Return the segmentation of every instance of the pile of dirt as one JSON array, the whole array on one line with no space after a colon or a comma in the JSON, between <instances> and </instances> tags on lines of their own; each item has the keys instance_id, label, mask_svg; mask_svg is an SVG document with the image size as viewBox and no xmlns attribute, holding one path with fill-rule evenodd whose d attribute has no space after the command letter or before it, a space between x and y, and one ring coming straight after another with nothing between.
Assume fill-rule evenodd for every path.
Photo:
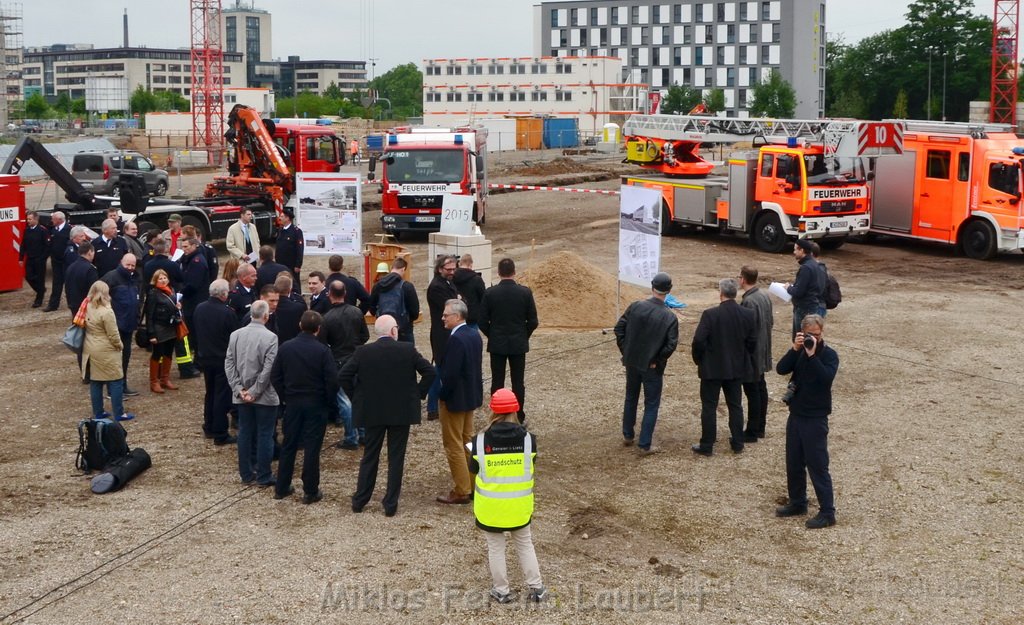
<instances>
[{"instance_id":1,"label":"pile of dirt","mask_svg":"<svg viewBox=\"0 0 1024 625\"><path fill-rule=\"evenodd\" d=\"M531 267L522 274L520 281L533 290L542 327L553 328L605 328L613 326L619 314L632 302L643 297L645 293L636 287L623 283L619 296L619 305L616 307L617 278L603 269L588 262L574 252L562 251Z\"/></svg>"},{"instance_id":2,"label":"pile of dirt","mask_svg":"<svg viewBox=\"0 0 1024 625\"><path fill-rule=\"evenodd\" d=\"M593 167L586 163L569 158L559 157L547 162L537 163L525 163L519 166L510 166L503 169L501 173L507 175L547 176L570 173L579 173L592 171Z\"/></svg>"}]
</instances>

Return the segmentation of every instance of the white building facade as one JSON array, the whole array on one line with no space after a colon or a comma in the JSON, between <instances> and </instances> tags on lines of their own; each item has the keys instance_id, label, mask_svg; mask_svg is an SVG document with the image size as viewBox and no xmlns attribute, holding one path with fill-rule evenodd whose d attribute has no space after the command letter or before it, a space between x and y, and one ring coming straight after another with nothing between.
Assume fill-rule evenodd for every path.
<instances>
[{"instance_id":1,"label":"white building facade","mask_svg":"<svg viewBox=\"0 0 1024 625\"><path fill-rule=\"evenodd\" d=\"M704 90L723 89L728 116L746 116L752 88L776 71L795 89L797 97L796 118L817 118L823 115L825 80L825 0L777 0L704 2L692 0L662 2L655 0L584 0L542 3L534 6L534 53L560 57L587 56L612 56L623 60L623 81L643 83L658 92L676 84Z\"/></svg>"},{"instance_id":2,"label":"white building facade","mask_svg":"<svg viewBox=\"0 0 1024 625\"><path fill-rule=\"evenodd\" d=\"M626 83L621 80L622 60L616 57L585 56L558 58L547 56L456 59L426 59L422 64L424 124L430 126L451 126L469 123L484 118L540 116L577 119L580 132L585 135L596 134L609 122L622 124L628 116L642 110L642 103L647 100L646 85Z\"/></svg>"}]
</instances>

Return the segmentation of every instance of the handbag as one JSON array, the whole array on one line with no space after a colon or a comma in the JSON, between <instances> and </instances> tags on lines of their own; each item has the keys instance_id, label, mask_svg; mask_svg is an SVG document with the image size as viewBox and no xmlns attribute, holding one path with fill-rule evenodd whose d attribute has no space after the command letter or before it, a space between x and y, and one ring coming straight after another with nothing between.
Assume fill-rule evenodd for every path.
<instances>
[{"instance_id":1,"label":"handbag","mask_svg":"<svg viewBox=\"0 0 1024 625\"><path fill-rule=\"evenodd\" d=\"M181 319L176 325L177 335L177 339L181 340L186 337L190 333L183 319Z\"/></svg>"},{"instance_id":2,"label":"handbag","mask_svg":"<svg viewBox=\"0 0 1024 625\"><path fill-rule=\"evenodd\" d=\"M72 323L77 326L84 329L86 325L86 319L87 309L90 301L88 297L85 297L74 317Z\"/></svg>"},{"instance_id":3,"label":"handbag","mask_svg":"<svg viewBox=\"0 0 1024 625\"><path fill-rule=\"evenodd\" d=\"M72 323L65 332L62 338L62 342L70 350L78 354L82 349L84 342L85 330L81 327L73 323Z\"/></svg>"},{"instance_id":4,"label":"handbag","mask_svg":"<svg viewBox=\"0 0 1024 625\"><path fill-rule=\"evenodd\" d=\"M146 349L151 347L150 340L150 335L147 329L144 325L140 325L135 332L134 339L137 346L141 349Z\"/></svg>"}]
</instances>

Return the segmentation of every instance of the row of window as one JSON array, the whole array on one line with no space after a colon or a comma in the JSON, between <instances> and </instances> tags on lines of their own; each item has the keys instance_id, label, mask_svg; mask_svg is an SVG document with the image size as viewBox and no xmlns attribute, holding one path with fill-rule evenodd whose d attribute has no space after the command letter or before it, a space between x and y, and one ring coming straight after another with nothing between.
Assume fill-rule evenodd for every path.
<instances>
[{"instance_id":1,"label":"row of window","mask_svg":"<svg viewBox=\"0 0 1024 625\"><path fill-rule=\"evenodd\" d=\"M756 25L746 25L724 24L699 26L651 27L646 26L581 29L553 29L550 34L550 44L552 48L583 47L588 46L588 32L590 37L590 45L617 46L626 44L641 45L708 43L755 43L759 41L779 43L781 39L781 23L775 22Z\"/></svg>"},{"instance_id":2,"label":"row of window","mask_svg":"<svg viewBox=\"0 0 1024 625\"><path fill-rule=\"evenodd\" d=\"M72 65L57 65L54 71L58 74L69 74L111 72L125 72L125 63L109 63L107 64ZM164 72L191 73L192 65L164 64L150 64L149 71L156 72ZM39 74L41 69L37 66L28 66L24 68L24 74ZM224 64L222 73L231 74L231 66Z\"/></svg>"},{"instance_id":3,"label":"row of window","mask_svg":"<svg viewBox=\"0 0 1024 625\"><path fill-rule=\"evenodd\" d=\"M548 91L535 90L528 93L522 91L505 93L493 91L485 93L481 92L448 92L444 93L438 92L428 92L424 93L425 101L429 103L450 102L487 102L520 102L531 101L535 102L548 101ZM573 100L573 92L565 90L555 90L552 99L561 102L568 102Z\"/></svg>"},{"instance_id":4,"label":"row of window","mask_svg":"<svg viewBox=\"0 0 1024 625\"><path fill-rule=\"evenodd\" d=\"M634 6L600 7L562 9L554 8L550 10L550 26L622 25L661 24L698 22L757 21L779 20L781 16L781 2L777 0L761 0L763 1L727 2L697 2L690 4L681 4L649 6L638 5ZM822 2L820 9L823 23L825 6Z\"/></svg>"},{"instance_id":5,"label":"row of window","mask_svg":"<svg viewBox=\"0 0 1024 625\"><path fill-rule=\"evenodd\" d=\"M463 75L484 75L484 66L479 64L465 65L450 65L426 65L425 70L425 75ZM527 67L530 74L548 74L548 63L533 63L529 65L522 63L513 63L507 66L509 74L527 74ZM500 75L505 73L506 65L495 63L486 65L486 75ZM571 74L573 70L572 65L568 63L555 63L553 72L557 74Z\"/></svg>"}]
</instances>

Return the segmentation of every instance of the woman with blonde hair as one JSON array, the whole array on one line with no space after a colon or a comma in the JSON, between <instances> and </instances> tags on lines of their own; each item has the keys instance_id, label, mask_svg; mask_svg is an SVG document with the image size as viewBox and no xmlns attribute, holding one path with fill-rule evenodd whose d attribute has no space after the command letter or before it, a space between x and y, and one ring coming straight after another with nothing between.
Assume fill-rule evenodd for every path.
<instances>
[{"instance_id":1,"label":"woman with blonde hair","mask_svg":"<svg viewBox=\"0 0 1024 625\"><path fill-rule=\"evenodd\" d=\"M226 279L232 286L236 278L236 274L241 262L235 258L230 258L224 263L221 278Z\"/></svg>"},{"instance_id":2,"label":"woman with blonde hair","mask_svg":"<svg viewBox=\"0 0 1024 625\"><path fill-rule=\"evenodd\" d=\"M94 418L110 417L110 413L104 413L103 388L105 383L111 399L112 412L118 422L133 419L134 415L125 412L123 407L124 373L122 366L122 354L123 346L118 329L115 314L111 305L109 287L104 281L95 281L89 290L86 317L85 335L82 354L82 377L90 382L90 397Z\"/></svg>"},{"instance_id":3,"label":"woman with blonde hair","mask_svg":"<svg viewBox=\"0 0 1024 625\"><path fill-rule=\"evenodd\" d=\"M146 327L152 349L150 361L150 378L151 392L160 394L164 393L164 389L176 391L179 387L170 381L170 375L175 345L178 338L178 326L181 322L180 305L174 292L171 288L168 274L162 269L157 269L151 279L152 288L146 302Z\"/></svg>"}]
</instances>

